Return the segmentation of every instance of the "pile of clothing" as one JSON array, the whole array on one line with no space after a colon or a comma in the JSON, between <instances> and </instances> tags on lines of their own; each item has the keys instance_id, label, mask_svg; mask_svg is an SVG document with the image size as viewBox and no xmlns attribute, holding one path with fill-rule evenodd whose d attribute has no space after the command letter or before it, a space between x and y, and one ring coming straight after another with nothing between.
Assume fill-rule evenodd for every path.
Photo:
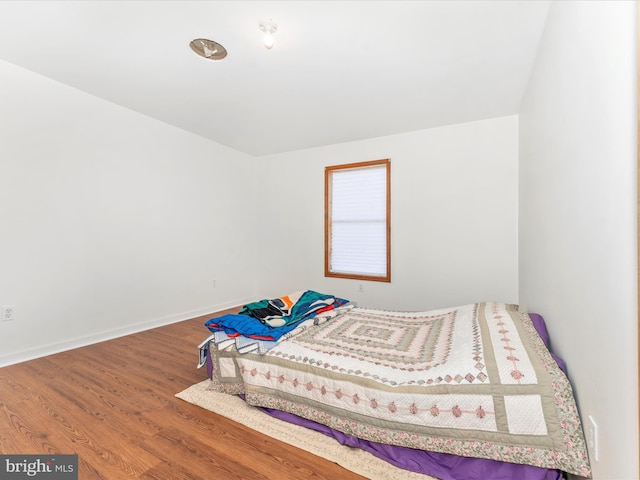
<instances>
[{"instance_id":1,"label":"pile of clothing","mask_svg":"<svg viewBox=\"0 0 640 480\"><path fill-rule=\"evenodd\" d=\"M334 317L339 313L354 306L348 300L310 290L306 290L271 299L266 299L244 305L238 314L228 314L208 320L204 325L214 333L211 339L221 350L234 344L239 352L254 351L257 347L261 351L265 351L278 342L313 325Z\"/></svg>"}]
</instances>

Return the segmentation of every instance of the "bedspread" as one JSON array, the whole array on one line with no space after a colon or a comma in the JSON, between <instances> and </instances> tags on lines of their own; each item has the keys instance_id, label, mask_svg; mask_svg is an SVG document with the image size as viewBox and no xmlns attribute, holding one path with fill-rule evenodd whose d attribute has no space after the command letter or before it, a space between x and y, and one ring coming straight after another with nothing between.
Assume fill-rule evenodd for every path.
<instances>
[{"instance_id":1,"label":"bedspread","mask_svg":"<svg viewBox=\"0 0 640 480\"><path fill-rule=\"evenodd\" d=\"M571 387L535 330L528 315L517 311L517 307L498 303L483 303L426 312L391 312L357 307L276 346L264 355L241 355L236 360L248 403L289 412L363 439L424 450L552 468L583 476L590 476L590 469L582 430Z\"/></svg>"}]
</instances>

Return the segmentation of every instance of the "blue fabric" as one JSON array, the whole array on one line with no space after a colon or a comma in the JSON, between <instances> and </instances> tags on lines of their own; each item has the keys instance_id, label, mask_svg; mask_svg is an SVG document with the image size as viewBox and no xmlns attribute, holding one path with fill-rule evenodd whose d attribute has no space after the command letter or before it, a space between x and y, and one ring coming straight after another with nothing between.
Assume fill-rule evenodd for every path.
<instances>
[{"instance_id":1,"label":"blue fabric","mask_svg":"<svg viewBox=\"0 0 640 480\"><path fill-rule=\"evenodd\" d=\"M286 324L294 323L305 318L312 318L320 311L325 311L339 306L348 302L347 300L336 298L331 295L322 294L308 289L293 306L289 315L285 319Z\"/></svg>"},{"instance_id":2,"label":"blue fabric","mask_svg":"<svg viewBox=\"0 0 640 480\"><path fill-rule=\"evenodd\" d=\"M272 326L264 323L264 319L258 318L251 314L253 309L263 310L265 300L245 305L238 314L228 314L208 320L204 325L212 332L224 331L230 337L244 336L250 338L271 341L277 341L284 335L293 330L301 321L315 317L320 313L332 310L349 302L347 300L308 290L302 294L291 308L289 315L282 317L282 326Z\"/></svg>"},{"instance_id":3,"label":"blue fabric","mask_svg":"<svg viewBox=\"0 0 640 480\"><path fill-rule=\"evenodd\" d=\"M255 338L269 340L277 340L297 326L297 323L274 328L264 324L259 320L251 316L238 314L227 314L222 316L211 319L205 322L205 326L212 332L223 331L230 337L241 335L251 338Z\"/></svg>"}]
</instances>

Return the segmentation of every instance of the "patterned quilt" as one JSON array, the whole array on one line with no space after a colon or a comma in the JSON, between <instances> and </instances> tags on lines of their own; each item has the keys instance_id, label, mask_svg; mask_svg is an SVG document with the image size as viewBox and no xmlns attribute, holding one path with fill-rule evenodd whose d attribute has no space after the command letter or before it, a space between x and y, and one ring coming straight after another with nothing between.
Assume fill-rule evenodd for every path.
<instances>
[{"instance_id":1,"label":"patterned quilt","mask_svg":"<svg viewBox=\"0 0 640 480\"><path fill-rule=\"evenodd\" d=\"M426 312L395 312L356 308L279 344L264 355L238 355L228 359L229 378L242 378L226 388L229 393L245 392L247 403L286 411L367 440L425 450L525 464L560 470L587 477L591 474L582 430L570 384L549 353L526 314L518 312L517 307L498 303L483 303Z\"/></svg>"}]
</instances>

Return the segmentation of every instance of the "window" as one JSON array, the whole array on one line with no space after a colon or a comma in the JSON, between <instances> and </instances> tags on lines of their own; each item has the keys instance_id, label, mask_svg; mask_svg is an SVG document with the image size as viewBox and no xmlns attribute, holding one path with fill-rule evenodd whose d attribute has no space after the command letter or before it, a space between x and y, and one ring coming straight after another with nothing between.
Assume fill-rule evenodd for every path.
<instances>
[{"instance_id":1,"label":"window","mask_svg":"<svg viewBox=\"0 0 640 480\"><path fill-rule=\"evenodd\" d=\"M373 161L325 167L325 276L390 282L390 161L386 159Z\"/></svg>"}]
</instances>

